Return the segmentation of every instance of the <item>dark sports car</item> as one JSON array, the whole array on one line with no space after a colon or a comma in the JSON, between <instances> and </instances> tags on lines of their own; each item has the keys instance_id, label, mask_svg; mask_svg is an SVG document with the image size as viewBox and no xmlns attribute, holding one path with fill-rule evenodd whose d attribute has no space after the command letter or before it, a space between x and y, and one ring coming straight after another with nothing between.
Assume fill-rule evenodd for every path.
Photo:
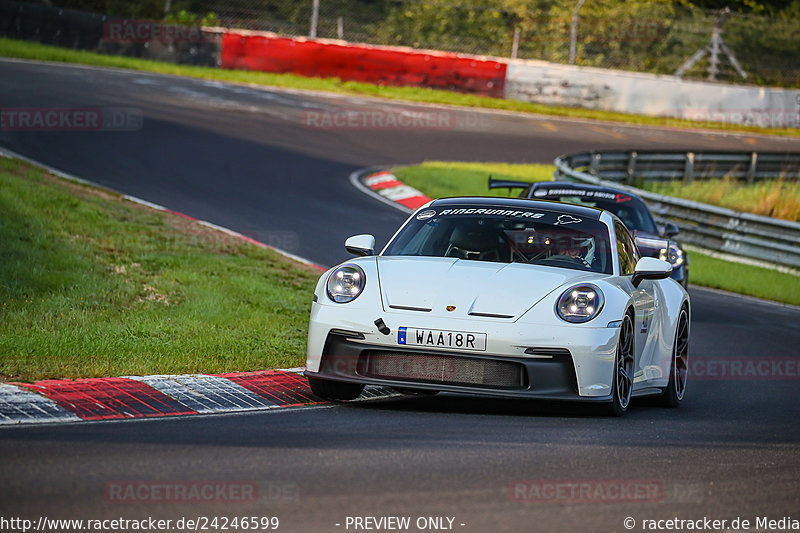
<instances>
[{"instance_id":1,"label":"dark sports car","mask_svg":"<svg viewBox=\"0 0 800 533\"><path fill-rule=\"evenodd\" d=\"M670 222L661 227L657 225L649 209L640 197L623 190L607 187L561 181L541 182L520 182L508 180L497 180L489 177L489 189L504 188L514 189L521 188L520 197L539 200L547 200L599 208L611 212L620 219L634 236L641 255L658 258L670 262L673 266L671 277L687 288L689 278L689 257L678 241L674 240L679 228Z\"/></svg>"}]
</instances>

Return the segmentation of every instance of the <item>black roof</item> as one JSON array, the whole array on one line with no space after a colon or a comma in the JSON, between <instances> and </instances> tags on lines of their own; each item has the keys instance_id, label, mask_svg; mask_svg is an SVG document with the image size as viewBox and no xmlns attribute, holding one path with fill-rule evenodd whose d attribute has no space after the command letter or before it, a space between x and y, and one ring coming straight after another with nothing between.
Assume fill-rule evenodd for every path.
<instances>
[{"instance_id":1,"label":"black roof","mask_svg":"<svg viewBox=\"0 0 800 533\"><path fill-rule=\"evenodd\" d=\"M566 189L570 190L589 191L601 192L615 195L618 194L623 194L635 200L642 201L640 197L626 190L617 188L565 181L544 181L542 182L536 182L532 183L531 191L542 189L562 190Z\"/></svg>"},{"instance_id":2,"label":"black roof","mask_svg":"<svg viewBox=\"0 0 800 533\"><path fill-rule=\"evenodd\" d=\"M602 213L602 209L543 200L537 200L525 198L490 197L451 197L434 200L430 207L443 207L468 205L473 206L541 210L569 214L586 218L598 220Z\"/></svg>"}]
</instances>

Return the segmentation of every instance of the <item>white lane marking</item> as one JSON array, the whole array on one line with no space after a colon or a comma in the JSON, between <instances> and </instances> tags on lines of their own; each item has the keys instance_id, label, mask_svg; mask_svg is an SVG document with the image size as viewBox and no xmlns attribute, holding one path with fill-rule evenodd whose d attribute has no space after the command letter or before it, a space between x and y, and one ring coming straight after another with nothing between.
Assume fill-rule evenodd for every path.
<instances>
[{"instance_id":1,"label":"white lane marking","mask_svg":"<svg viewBox=\"0 0 800 533\"><path fill-rule=\"evenodd\" d=\"M34 423L69 422L82 420L78 416L61 407L55 402L29 389L9 384L0 384L0 425Z\"/></svg>"},{"instance_id":2,"label":"white lane marking","mask_svg":"<svg viewBox=\"0 0 800 533\"><path fill-rule=\"evenodd\" d=\"M110 188L65 172L46 164L0 146L0 156L8 158L15 158L36 166L43 169L60 178L101 189L106 191L110 191L121 194L126 200L149 207L156 210L166 212L179 213L166 207L129 195L120 192ZM264 243L260 243L257 245L273 250L281 255L288 258L317 268L321 270L326 270L325 268L310 260ZM239 237L244 237L242 234L207 221L197 220L197 222L211 228ZM252 239L247 238L251 241L259 242Z\"/></svg>"},{"instance_id":3,"label":"white lane marking","mask_svg":"<svg viewBox=\"0 0 800 533\"><path fill-rule=\"evenodd\" d=\"M125 376L130 379L142 382L183 404L190 409L204 414L247 410L275 408L276 405L239 385L223 377L198 374L196 375L162 375L140 376Z\"/></svg>"}]
</instances>

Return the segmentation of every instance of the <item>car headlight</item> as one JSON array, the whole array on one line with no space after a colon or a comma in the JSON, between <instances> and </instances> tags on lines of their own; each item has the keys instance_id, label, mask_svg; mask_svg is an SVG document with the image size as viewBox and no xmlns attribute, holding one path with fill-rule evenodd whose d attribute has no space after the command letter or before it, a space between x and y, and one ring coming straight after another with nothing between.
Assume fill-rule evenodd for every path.
<instances>
[{"instance_id":1,"label":"car headlight","mask_svg":"<svg viewBox=\"0 0 800 533\"><path fill-rule=\"evenodd\" d=\"M333 271L327 280L327 292L328 296L333 302L340 303L346 303L352 301L360 295L364 288L366 281L366 277L362 268L354 264L346 264Z\"/></svg>"},{"instance_id":2,"label":"car headlight","mask_svg":"<svg viewBox=\"0 0 800 533\"><path fill-rule=\"evenodd\" d=\"M572 287L566 290L559 298L556 305L556 311L560 318L568 322L575 323L581 323L589 321L599 314L604 304L604 296L601 290L594 285L588 284L580 284Z\"/></svg>"},{"instance_id":3,"label":"car headlight","mask_svg":"<svg viewBox=\"0 0 800 533\"><path fill-rule=\"evenodd\" d=\"M684 252L679 248L677 244L670 242L667 249L662 248L659 253L659 259L667 261L676 266L681 265L684 261Z\"/></svg>"}]
</instances>

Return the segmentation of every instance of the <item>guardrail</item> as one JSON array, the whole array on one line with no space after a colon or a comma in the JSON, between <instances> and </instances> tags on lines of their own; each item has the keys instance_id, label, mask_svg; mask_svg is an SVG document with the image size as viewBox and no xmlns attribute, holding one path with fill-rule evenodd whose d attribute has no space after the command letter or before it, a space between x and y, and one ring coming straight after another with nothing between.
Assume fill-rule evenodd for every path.
<instances>
[{"instance_id":1,"label":"guardrail","mask_svg":"<svg viewBox=\"0 0 800 533\"><path fill-rule=\"evenodd\" d=\"M633 185L636 180L652 180L667 181L679 179L687 183L696 179L731 178L752 183L756 181L768 179L800 179L800 153L746 152L663 152L629 151L627 152L586 152L559 157L571 168L583 171L606 180Z\"/></svg>"},{"instance_id":2,"label":"guardrail","mask_svg":"<svg viewBox=\"0 0 800 533\"><path fill-rule=\"evenodd\" d=\"M680 241L714 250L794 268L800 267L800 223L756 215L678 198L669 197L632 187L638 180L657 180L680 179L688 183L695 179L721 178L727 176L748 181L779 178L800 180L800 154L794 153L783 154L750 152L728 153L682 152L589 152L560 156L555 160L556 170L553 178L572 180L593 184L621 188L640 196L650 207L659 222L671 221L680 228Z\"/></svg>"}]
</instances>

